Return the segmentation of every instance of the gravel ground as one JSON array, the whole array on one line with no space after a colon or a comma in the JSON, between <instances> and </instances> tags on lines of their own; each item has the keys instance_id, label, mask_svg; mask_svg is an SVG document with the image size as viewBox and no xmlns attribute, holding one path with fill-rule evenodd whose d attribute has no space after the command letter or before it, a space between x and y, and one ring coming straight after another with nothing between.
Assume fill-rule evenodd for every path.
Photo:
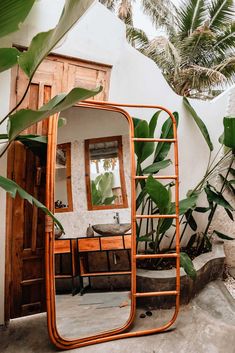
<instances>
[{"instance_id":1,"label":"gravel ground","mask_svg":"<svg viewBox=\"0 0 235 353\"><path fill-rule=\"evenodd\" d=\"M227 268L225 271L225 276L226 278L224 279L224 283L230 293L233 297L235 300L235 279L231 276L229 274Z\"/></svg>"}]
</instances>

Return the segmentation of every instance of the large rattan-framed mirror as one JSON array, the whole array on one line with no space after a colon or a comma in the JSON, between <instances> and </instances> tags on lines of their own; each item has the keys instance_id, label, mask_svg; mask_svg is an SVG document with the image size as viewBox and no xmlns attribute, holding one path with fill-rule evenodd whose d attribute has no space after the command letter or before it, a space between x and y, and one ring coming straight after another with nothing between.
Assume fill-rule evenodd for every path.
<instances>
[{"instance_id":1,"label":"large rattan-framed mirror","mask_svg":"<svg viewBox=\"0 0 235 353\"><path fill-rule=\"evenodd\" d=\"M175 219L176 231L176 251L172 254L152 254L151 258L173 257L176 262L176 287L175 291L148 292L137 293L136 286L136 260L146 259L146 255L136 253L136 222L138 218L169 218L165 215L137 215L136 210L136 179L146 179L146 176L136 177L136 170L134 148L135 143L143 141L151 142L161 140L155 137L148 139L134 137L134 126L130 114L116 105L111 103L90 101L82 103L69 109L62 115L68 120L63 130L58 130L57 117L50 118L48 140L47 179L47 206L54 212L54 203L56 146L67 143L71 143L71 187L73 191L73 212L56 214L65 227L65 235L56 240L51 222L47 218L46 241L46 281L47 295L48 329L51 340L59 349L70 349L121 338L139 336L163 331L172 325L178 315L180 284L178 198L178 163L176 121L172 113L163 107L149 106L123 105L132 108L138 108L163 109L172 120L174 137L170 142L174 145L175 170L173 176L166 176L166 179L174 179L175 185L175 198L176 214L168 216ZM89 210L85 211L81 205L87 206L86 194L82 195L81 190L85 190L86 176L85 167L85 141L108 137L112 140L116 136L121 136L123 148L123 166L129 208L112 209L96 210L91 214ZM152 321L152 326L136 332L128 332L133 324L136 314L136 301L138 297L161 296L165 295L173 296L175 300L175 309L167 322L161 323L157 328ZM109 158L115 145L109 144ZM63 273L64 266L71 273ZM108 277L108 282L100 279ZM84 328L84 321L89 322ZM70 281L71 287L65 281ZM90 319L86 320L89 312Z\"/></svg>"}]
</instances>

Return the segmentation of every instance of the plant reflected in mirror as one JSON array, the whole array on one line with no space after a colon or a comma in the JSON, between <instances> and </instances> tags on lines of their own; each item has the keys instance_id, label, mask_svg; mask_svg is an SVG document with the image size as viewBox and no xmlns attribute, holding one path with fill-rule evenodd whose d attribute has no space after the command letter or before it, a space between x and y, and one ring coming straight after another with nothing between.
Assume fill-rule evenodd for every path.
<instances>
[{"instance_id":1,"label":"plant reflected in mirror","mask_svg":"<svg viewBox=\"0 0 235 353\"><path fill-rule=\"evenodd\" d=\"M94 209L127 207L126 188L123 169L123 159L122 136L112 136L86 140L85 143L85 156L86 164L85 162L86 174L86 183L88 198L88 210Z\"/></svg>"}]
</instances>

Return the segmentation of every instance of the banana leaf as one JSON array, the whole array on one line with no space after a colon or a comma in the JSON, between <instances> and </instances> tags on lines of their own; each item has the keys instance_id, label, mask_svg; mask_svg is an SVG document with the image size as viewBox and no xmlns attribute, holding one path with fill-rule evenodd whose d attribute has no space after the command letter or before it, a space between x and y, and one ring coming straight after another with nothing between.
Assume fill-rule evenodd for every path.
<instances>
[{"instance_id":1,"label":"banana leaf","mask_svg":"<svg viewBox=\"0 0 235 353\"><path fill-rule=\"evenodd\" d=\"M0 187L4 189L7 193L9 193L12 198L15 198L17 194L23 199L28 201L31 204L36 206L40 209L47 215L51 217L58 228L62 230L63 234L64 233L64 229L62 225L51 212L47 209L45 205L44 205L27 192L16 183L13 181L9 179L2 176L0 176Z\"/></svg>"},{"instance_id":2,"label":"banana leaf","mask_svg":"<svg viewBox=\"0 0 235 353\"><path fill-rule=\"evenodd\" d=\"M3 37L9 34L18 30L19 30L19 25L25 20L31 9L35 1L36 0L25 0L21 1L17 0L1 0L0 3L0 37Z\"/></svg>"}]
</instances>

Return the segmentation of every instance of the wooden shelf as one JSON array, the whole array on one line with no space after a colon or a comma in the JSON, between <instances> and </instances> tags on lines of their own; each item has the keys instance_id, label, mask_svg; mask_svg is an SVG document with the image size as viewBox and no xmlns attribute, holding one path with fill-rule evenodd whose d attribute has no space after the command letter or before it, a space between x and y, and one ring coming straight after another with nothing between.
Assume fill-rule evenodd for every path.
<instances>
[{"instance_id":1,"label":"wooden shelf","mask_svg":"<svg viewBox=\"0 0 235 353\"><path fill-rule=\"evenodd\" d=\"M102 272L88 273L84 273L79 275L83 277L88 277L103 276L120 275L127 275L131 274L131 271L117 271L113 272L109 271L111 272Z\"/></svg>"},{"instance_id":2,"label":"wooden shelf","mask_svg":"<svg viewBox=\"0 0 235 353\"><path fill-rule=\"evenodd\" d=\"M109 252L113 252L126 251L128 258L129 264L129 268L131 269L130 255L129 252L131 248L131 234L125 234L121 235L100 236L87 238L79 238L77 239L79 259L79 269L80 283L81 287L80 292L81 296L83 294L85 289L83 285L83 278L88 277L90 286L90 278L93 277L110 276L127 275L131 275L131 270L125 270L120 269L116 271L110 264ZM104 271L100 271L94 272L94 265L93 270L89 270L89 257L92 253L97 254L106 253L106 265Z\"/></svg>"}]
</instances>

